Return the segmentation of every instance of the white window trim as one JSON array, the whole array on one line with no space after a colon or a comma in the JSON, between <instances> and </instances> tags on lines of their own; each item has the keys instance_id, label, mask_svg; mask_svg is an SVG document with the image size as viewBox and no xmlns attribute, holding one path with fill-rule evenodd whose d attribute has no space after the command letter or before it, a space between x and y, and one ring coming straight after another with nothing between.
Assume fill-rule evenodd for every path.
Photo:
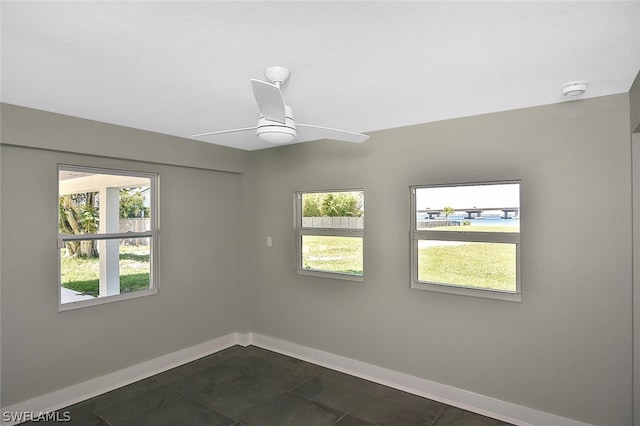
<instances>
[{"instance_id":1,"label":"white window trim","mask_svg":"<svg viewBox=\"0 0 640 426\"><path fill-rule=\"evenodd\" d=\"M313 227L302 227L302 211L303 213L302 198L302 194L341 192L365 192L361 187L354 189L332 189L326 190L296 191L294 195L294 225L296 229L296 269L298 274L303 275L344 280L349 281L364 282L364 273L365 269L364 260L364 229L331 228ZM302 235L330 236L343 237L353 237L362 238L363 242L363 271L362 275L351 274L336 272L313 270L303 268L302 263Z\"/></svg>"},{"instance_id":2,"label":"white window trim","mask_svg":"<svg viewBox=\"0 0 640 426\"><path fill-rule=\"evenodd\" d=\"M420 290L485 298L517 302L522 302L521 279L521 232L498 232L458 231L447 231L417 230L416 189L432 187L447 187L473 185L518 183L522 187L521 181L515 180L511 181L483 182L459 184L427 185L415 185L410 187L411 211L411 288ZM419 240L429 240L501 243L515 244L516 252L516 290L512 292L490 289L469 287L445 283L418 281L418 244Z\"/></svg>"},{"instance_id":3,"label":"white window trim","mask_svg":"<svg viewBox=\"0 0 640 426\"><path fill-rule=\"evenodd\" d=\"M63 164L58 164L56 180L56 192L59 200L59 170L89 173L100 173L114 175L131 176L149 178L150 184L149 192L150 196L150 231L118 233L86 234L77 235L73 234L57 234L57 258L58 270L56 284L58 303L58 312L62 312L77 309L157 294L159 281L158 252L158 175L153 173L96 167L92 167ZM111 295L73 302L62 303L61 280L61 251L66 241L91 240L99 241L122 238L150 238L150 264L149 289L139 290L115 295Z\"/></svg>"}]
</instances>

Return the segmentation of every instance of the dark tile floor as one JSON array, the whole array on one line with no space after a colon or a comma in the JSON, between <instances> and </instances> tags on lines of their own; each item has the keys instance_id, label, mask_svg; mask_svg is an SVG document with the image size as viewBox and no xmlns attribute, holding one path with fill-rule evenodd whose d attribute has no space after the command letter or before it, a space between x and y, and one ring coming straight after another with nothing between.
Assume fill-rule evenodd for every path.
<instances>
[{"instance_id":1,"label":"dark tile floor","mask_svg":"<svg viewBox=\"0 0 640 426\"><path fill-rule=\"evenodd\" d=\"M109 425L113 426L170 425L237 425L302 426L325 425L350 426L384 425L488 426L508 425L502 422L302 361L252 346L235 346L190 363L61 410L60 417L66 412L71 418L71 425Z\"/></svg>"}]
</instances>

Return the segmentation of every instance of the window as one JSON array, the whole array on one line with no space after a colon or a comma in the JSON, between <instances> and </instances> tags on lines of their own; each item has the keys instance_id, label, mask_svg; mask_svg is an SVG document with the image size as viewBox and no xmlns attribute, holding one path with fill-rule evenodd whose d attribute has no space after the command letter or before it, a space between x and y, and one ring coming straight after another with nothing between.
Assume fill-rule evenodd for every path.
<instances>
[{"instance_id":1,"label":"window","mask_svg":"<svg viewBox=\"0 0 640 426\"><path fill-rule=\"evenodd\" d=\"M156 254L157 237L156 196L157 176L153 174L72 166L58 165L58 202L59 310L61 311L157 293Z\"/></svg>"},{"instance_id":2,"label":"window","mask_svg":"<svg viewBox=\"0 0 640 426\"><path fill-rule=\"evenodd\" d=\"M412 245L412 288L516 301L521 301L520 262L520 181L451 185L411 186L412 229L411 233Z\"/></svg>"},{"instance_id":3,"label":"window","mask_svg":"<svg viewBox=\"0 0 640 426\"><path fill-rule=\"evenodd\" d=\"M312 275L358 281L364 280L363 254L364 222L364 192L360 190L341 190L329 192L297 192L295 200L295 213L297 233L297 269L299 274Z\"/></svg>"}]
</instances>

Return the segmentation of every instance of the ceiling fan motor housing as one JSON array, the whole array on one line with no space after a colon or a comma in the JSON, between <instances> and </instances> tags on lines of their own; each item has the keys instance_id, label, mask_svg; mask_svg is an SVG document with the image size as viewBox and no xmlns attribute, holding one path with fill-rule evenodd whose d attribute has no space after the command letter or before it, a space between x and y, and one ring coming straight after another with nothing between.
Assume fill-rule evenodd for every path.
<instances>
[{"instance_id":1,"label":"ceiling fan motor housing","mask_svg":"<svg viewBox=\"0 0 640 426\"><path fill-rule=\"evenodd\" d=\"M297 132L293 116L293 112L291 107L285 105L286 114L285 123L266 119L262 115L260 118L256 130L257 136L264 141L274 144L284 144L292 141L297 137Z\"/></svg>"}]
</instances>

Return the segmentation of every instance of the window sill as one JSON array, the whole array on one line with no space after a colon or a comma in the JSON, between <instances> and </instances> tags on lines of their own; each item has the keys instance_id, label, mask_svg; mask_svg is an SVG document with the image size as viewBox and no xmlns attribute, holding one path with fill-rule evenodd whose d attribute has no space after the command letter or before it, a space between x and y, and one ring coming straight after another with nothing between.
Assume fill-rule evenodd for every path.
<instances>
[{"instance_id":1,"label":"window sill","mask_svg":"<svg viewBox=\"0 0 640 426\"><path fill-rule=\"evenodd\" d=\"M332 272L328 272L313 270L297 269L297 273L300 275L312 276L340 280L358 282L364 282L364 275L355 275L339 273Z\"/></svg>"},{"instance_id":2,"label":"window sill","mask_svg":"<svg viewBox=\"0 0 640 426\"><path fill-rule=\"evenodd\" d=\"M522 302L522 297L521 293L515 293L464 287L460 287L442 284L418 282L412 282L411 289L431 291L434 292L460 295L514 302Z\"/></svg>"},{"instance_id":3,"label":"window sill","mask_svg":"<svg viewBox=\"0 0 640 426\"><path fill-rule=\"evenodd\" d=\"M81 300L74 302L69 302L63 304L59 302L58 307L58 312L62 312L93 306L125 300L141 297L153 295L158 293L157 288L153 288L151 289L141 290L109 296L97 297L90 299Z\"/></svg>"}]
</instances>

